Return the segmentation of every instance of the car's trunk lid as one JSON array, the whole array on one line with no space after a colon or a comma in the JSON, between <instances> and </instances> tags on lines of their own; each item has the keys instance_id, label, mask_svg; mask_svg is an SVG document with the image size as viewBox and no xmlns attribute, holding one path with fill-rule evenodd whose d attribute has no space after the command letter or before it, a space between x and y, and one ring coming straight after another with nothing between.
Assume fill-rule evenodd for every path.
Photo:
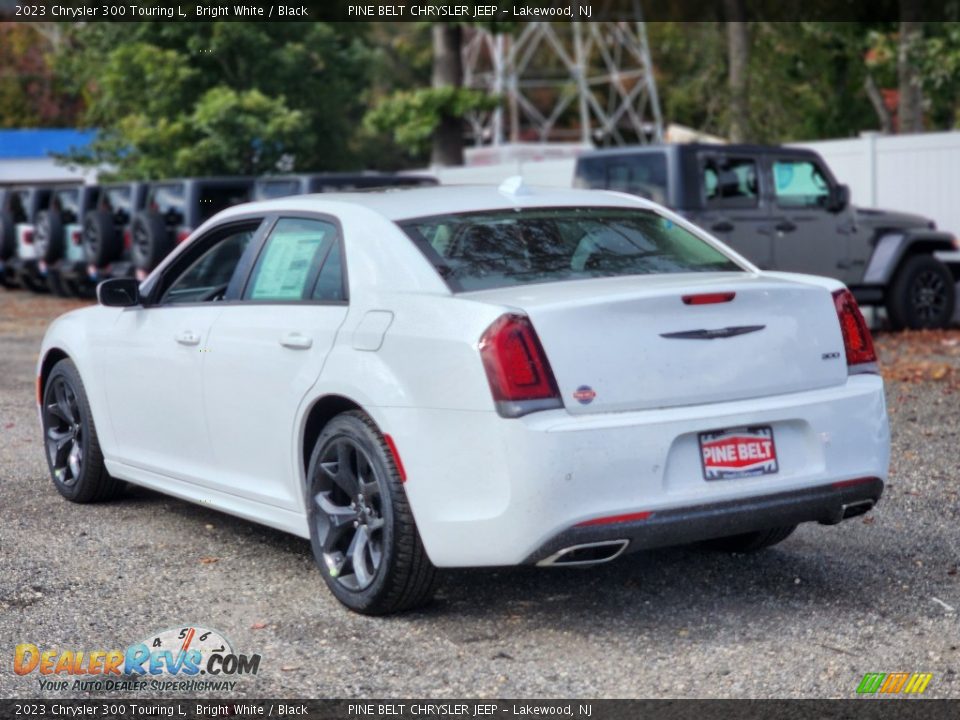
<instances>
[{"instance_id":1,"label":"car's trunk lid","mask_svg":"<svg viewBox=\"0 0 960 720\"><path fill-rule=\"evenodd\" d=\"M844 383L847 377L843 341L832 296L824 287L742 273L689 274L606 279L524 286L463 294L467 297L521 311L529 316L551 364L567 411L575 414L636 410L728 401L810 390ZM683 297L713 294L735 294L730 301L686 305Z\"/></svg>"}]
</instances>

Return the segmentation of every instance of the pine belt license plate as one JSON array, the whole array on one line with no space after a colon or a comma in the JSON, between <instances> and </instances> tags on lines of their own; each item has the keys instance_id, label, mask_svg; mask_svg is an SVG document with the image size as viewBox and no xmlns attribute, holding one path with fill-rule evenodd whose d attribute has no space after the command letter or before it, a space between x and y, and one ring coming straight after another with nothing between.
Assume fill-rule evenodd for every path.
<instances>
[{"instance_id":1,"label":"pine belt license plate","mask_svg":"<svg viewBox=\"0 0 960 720\"><path fill-rule=\"evenodd\" d=\"M744 478L777 473L779 469L773 431L771 426L752 426L699 433L699 441L703 473L706 480L723 480Z\"/></svg>"}]
</instances>

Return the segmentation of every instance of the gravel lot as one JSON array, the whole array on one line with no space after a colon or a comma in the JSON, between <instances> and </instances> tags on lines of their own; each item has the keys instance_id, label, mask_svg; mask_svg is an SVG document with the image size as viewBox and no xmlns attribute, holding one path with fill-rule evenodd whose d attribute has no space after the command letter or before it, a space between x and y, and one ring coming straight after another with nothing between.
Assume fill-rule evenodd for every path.
<instances>
[{"instance_id":1,"label":"gravel lot","mask_svg":"<svg viewBox=\"0 0 960 720\"><path fill-rule=\"evenodd\" d=\"M308 542L148 491L132 489L122 501L78 507L59 498L47 475L33 398L35 357L46 322L77 304L0 289L0 673L0 697L83 697L83 693L40 692L36 674L21 678L12 673L13 646L28 641L49 649L120 649L161 629L193 623L221 630L241 652L262 654L261 674L239 683L233 697L850 697L865 672L923 671L935 674L926 696L960 698L960 607L958 477L960 437L960 332L880 336L895 443L892 479L877 511L835 527L805 526L779 547L756 555L723 556L682 548L638 554L592 570L509 570L448 573L436 603L425 611L387 619L367 619L346 612L332 599L314 568Z\"/></svg>"}]
</instances>

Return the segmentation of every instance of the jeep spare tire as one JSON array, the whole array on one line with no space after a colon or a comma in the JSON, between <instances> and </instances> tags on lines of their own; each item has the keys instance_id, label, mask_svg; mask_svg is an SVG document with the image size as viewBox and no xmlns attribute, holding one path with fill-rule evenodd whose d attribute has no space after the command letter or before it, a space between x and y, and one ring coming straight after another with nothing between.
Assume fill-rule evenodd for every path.
<instances>
[{"instance_id":1,"label":"jeep spare tire","mask_svg":"<svg viewBox=\"0 0 960 720\"><path fill-rule=\"evenodd\" d=\"M103 267L120 258L123 250L122 235L116 231L113 215L106 211L101 210L87 213L83 226L83 243L86 261L98 267Z\"/></svg>"},{"instance_id":2,"label":"jeep spare tire","mask_svg":"<svg viewBox=\"0 0 960 720\"><path fill-rule=\"evenodd\" d=\"M15 220L13 214L7 210L0 212L0 261L4 261L13 257L16 253L16 235Z\"/></svg>"},{"instance_id":3,"label":"jeep spare tire","mask_svg":"<svg viewBox=\"0 0 960 720\"><path fill-rule=\"evenodd\" d=\"M61 215L57 210L42 211L38 214L35 229L34 245L39 259L49 264L53 264L62 258L64 253L64 229Z\"/></svg>"},{"instance_id":4,"label":"jeep spare tire","mask_svg":"<svg viewBox=\"0 0 960 720\"><path fill-rule=\"evenodd\" d=\"M153 270L173 249L174 245L172 234L168 229L162 216L155 212L142 212L135 215L132 224L132 258L136 268L148 272Z\"/></svg>"}]
</instances>

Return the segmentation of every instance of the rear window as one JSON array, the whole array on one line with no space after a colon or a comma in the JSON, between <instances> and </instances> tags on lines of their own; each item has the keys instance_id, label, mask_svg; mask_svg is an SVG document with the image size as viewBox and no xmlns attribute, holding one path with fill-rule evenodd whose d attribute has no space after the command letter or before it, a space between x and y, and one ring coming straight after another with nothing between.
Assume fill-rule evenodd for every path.
<instances>
[{"instance_id":1,"label":"rear window","mask_svg":"<svg viewBox=\"0 0 960 720\"><path fill-rule=\"evenodd\" d=\"M666 204L668 199L667 159L664 153L656 152L618 155L579 159L575 186L591 189L607 189L637 195L661 204Z\"/></svg>"},{"instance_id":2,"label":"rear window","mask_svg":"<svg viewBox=\"0 0 960 720\"><path fill-rule=\"evenodd\" d=\"M128 186L119 187L105 188L102 193L99 206L101 210L104 210L113 214L116 222L121 225L125 225L130 222L132 211L133 198L132 188Z\"/></svg>"},{"instance_id":3,"label":"rear window","mask_svg":"<svg viewBox=\"0 0 960 720\"><path fill-rule=\"evenodd\" d=\"M277 181L264 181L257 184L256 190L256 194L259 199L271 199L299 194L300 190L300 182L296 180L279 180Z\"/></svg>"},{"instance_id":4,"label":"rear window","mask_svg":"<svg viewBox=\"0 0 960 720\"><path fill-rule=\"evenodd\" d=\"M208 186L202 188L199 195L200 222L205 221L220 211L232 206L248 201L250 197L250 189L245 186Z\"/></svg>"},{"instance_id":5,"label":"rear window","mask_svg":"<svg viewBox=\"0 0 960 720\"><path fill-rule=\"evenodd\" d=\"M151 190L147 205L150 210L155 211L164 216L169 225L181 225L184 221L185 187L181 184L172 184L170 185L156 185Z\"/></svg>"},{"instance_id":6,"label":"rear window","mask_svg":"<svg viewBox=\"0 0 960 720\"><path fill-rule=\"evenodd\" d=\"M614 208L561 208L529 210L504 210L423 218L400 223L401 227L421 249L454 291L468 291L591 278L712 271L738 271L743 269L718 250L672 221L652 211Z\"/></svg>"}]
</instances>

